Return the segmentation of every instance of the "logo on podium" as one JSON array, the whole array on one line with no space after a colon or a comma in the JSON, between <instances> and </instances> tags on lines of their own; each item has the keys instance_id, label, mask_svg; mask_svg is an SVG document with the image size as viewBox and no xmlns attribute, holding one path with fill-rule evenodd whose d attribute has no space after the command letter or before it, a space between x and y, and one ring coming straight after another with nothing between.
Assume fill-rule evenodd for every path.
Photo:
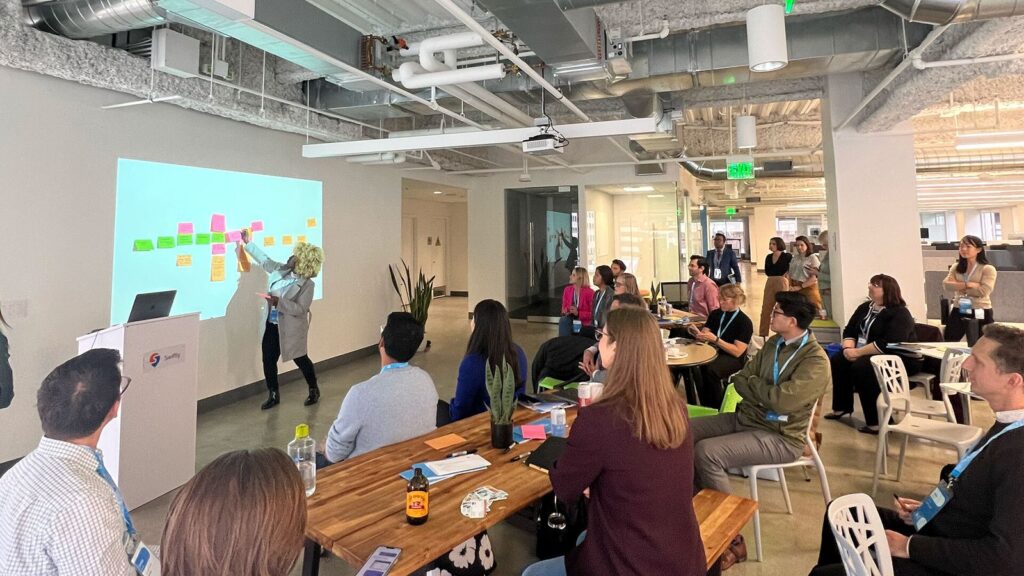
<instances>
[{"instance_id":1,"label":"logo on podium","mask_svg":"<svg viewBox=\"0 0 1024 576\"><path fill-rule=\"evenodd\" d=\"M182 362L185 355L185 344L175 346L149 352L144 356L143 363L144 372L148 372L163 368L166 366Z\"/></svg>"}]
</instances>

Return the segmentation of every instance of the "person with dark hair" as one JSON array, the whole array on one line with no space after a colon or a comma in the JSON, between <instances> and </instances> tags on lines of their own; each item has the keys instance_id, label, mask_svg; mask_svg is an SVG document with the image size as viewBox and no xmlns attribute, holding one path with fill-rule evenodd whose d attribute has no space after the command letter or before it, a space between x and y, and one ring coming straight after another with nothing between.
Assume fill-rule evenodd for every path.
<instances>
[{"instance_id":1,"label":"person with dark hair","mask_svg":"<svg viewBox=\"0 0 1024 576\"><path fill-rule=\"evenodd\" d=\"M712 311L720 308L719 297L719 290L717 284L707 276L708 264L705 258L698 255L692 255L689 260L688 271L691 278L689 282L689 312L707 318Z\"/></svg>"},{"instance_id":2,"label":"person with dark hair","mask_svg":"<svg viewBox=\"0 0 1024 576\"><path fill-rule=\"evenodd\" d=\"M37 407L44 434L37 448L22 459L0 478L0 574L7 576L62 576L95 575L131 576L136 573L129 559L141 543L116 484L104 465L103 456L97 447L102 430L118 415L121 399L132 380L122 376L119 366L122 358L116 349L93 349L61 364L44 379L37 395Z\"/></svg>"},{"instance_id":3,"label":"person with dark hair","mask_svg":"<svg viewBox=\"0 0 1024 576\"><path fill-rule=\"evenodd\" d=\"M815 307L815 315L822 306L821 298L818 287L818 278L820 263L819 257L814 252L814 246L806 236L798 236L793 244L796 251L791 260L788 274L789 284L789 290L802 293Z\"/></svg>"},{"instance_id":4,"label":"person with dark hair","mask_svg":"<svg viewBox=\"0 0 1024 576\"><path fill-rule=\"evenodd\" d=\"M776 333L744 368L731 377L736 391L743 399L735 412L699 418L692 420L698 489L708 488L727 493L731 490L726 470L753 465L792 462L802 455L814 404L826 390L829 379L828 357L808 328L815 317L816 309L802 294L781 291L777 295L772 317L772 330Z\"/></svg>"},{"instance_id":5,"label":"person with dark hair","mask_svg":"<svg viewBox=\"0 0 1024 576\"><path fill-rule=\"evenodd\" d=\"M307 508L304 484L294 463L283 451L274 447L251 450L238 450L221 455L201 470L181 488L171 503L162 537L161 556L162 576L287 576L295 565L303 546L307 515Z\"/></svg>"},{"instance_id":6,"label":"person with dark hair","mask_svg":"<svg viewBox=\"0 0 1024 576\"><path fill-rule=\"evenodd\" d=\"M1024 515L1024 484L1019 480L1024 464L1024 330L1000 324L988 324L963 365L971 383L971 392L985 400L995 414L995 423L955 466L947 466L938 485L926 499L933 503L923 507L921 501L900 497L894 500L895 509L878 508L892 560L893 574L897 576L951 576L955 575L1014 576L1021 574L1024 563L1024 533L1021 529L1021 519ZM836 542L826 517L823 524L821 546L817 565L811 576L842 576L846 574Z\"/></svg>"},{"instance_id":7,"label":"person with dark hair","mask_svg":"<svg viewBox=\"0 0 1024 576\"><path fill-rule=\"evenodd\" d=\"M613 278L617 280L621 275L622 273L626 272L627 268L626 264L622 260L618 259L613 259L610 267L613 274Z\"/></svg>"},{"instance_id":8,"label":"person with dark hair","mask_svg":"<svg viewBox=\"0 0 1024 576\"><path fill-rule=\"evenodd\" d=\"M525 352L513 342L508 312L500 302L487 299L478 303L474 309L472 323L472 331L465 355L460 365L455 395L450 404L450 418L452 422L487 411L490 400L486 387L486 368L499 369L505 361L513 369L516 385L515 397L524 392L528 366Z\"/></svg>"},{"instance_id":9,"label":"person with dark hair","mask_svg":"<svg viewBox=\"0 0 1024 576\"><path fill-rule=\"evenodd\" d=\"M9 407L13 400L14 394L14 389L13 372L10 363L9 342L5 333L4 328L10 328L3 316L1 309L0 311L0 410Z\"/></svg>"},{"instance_id":10,"label":"person with dark hair","mask_svg":"<svg viewBox=\"0 0 1024 576\"><path fill-rule=\"evenodd\" d=\"M726 246L726 235L720 232L714 235L713 241L714 249L707 252L706 260L709 265L707 273L719 288L726 284L742 282L738 258L730 246Z\"/></svg>"},{"instance_id":11,"label":"person with dark hair","mask_svg":"<svg viewBox=\"0 0 1024 576\"><path fill-rule=\"evenodd\" d=\"M327 463L334 463L435 430L438 395L432 379L425 371L409 364L423 340L425 328L408 312L394 312L389 315L378 344L381 367L380 372L368 380L355 385L346 394L337 417L328 434L325 453Z\"/></svg>"},{"instance_id":12,"label":"person with dark hair","mask_svg":"<svg viewBox=\"0 0 1024 576\"><path fill-rule=\"evenodd\" d=\"M959 257L957 263L951 267L947 276L943 282L943 287L946 292L953 294L950 313L944 331L944 340L952 342L959 341L963 338L966 331L964 319L974 317L980 309L983 316L979 323L983 326L994 322L991 295L996 283L997 269L988 262L983 241L976 236L966 235L961 240L959 246Z\"/></svg>"},{"instance_id":13,"label":"person with dark hair","mask_svg":"<svg viewBox=\"0 0 1024 576\"><path fill-rule=\"evenodd\" d=\"M866 424L858 429L862 433L877 434L879 429L878 414L876 403L881 391L870 360L870 356L882 354L896 354L901 356L909 376L915 374L922 368L922 358L888 346L893 344L916 341L915 321L902 297L899 285L893 277L883 274L871 277L868 288L868 301L860 305L853 313L843 332L842 352L833 356L830 360L833 386L832 413L824 415L825 419L836 420L853 413L853 399L854 391L858 392Z\"/></svg>"},{"instance_id":14,"label":"person with dark hair","mask_svg":"<svg viewBox=\"0 0 1024 576\"><path fill-rule=\"evenodd\" d=\"M593 328L599 328L603 327L606 315L614 295L614 278L612 270L609 266L603 265L597 267L593 276L592 282L596 289L594 293L592 310Z\"/></svg>"},{"instance_id":15,"label":"person with dark hair","mask_svg":"<svg viewBox=\"0 0 1024 576\"><path fill-rule=\"evenodd\" d=\"M793 255L786 251L786 243L781 237L772 237L769 243L770 254L765 257L764 269L767 277L763 298L760 322L758 329L758 334L763 337L768 337L771 320L771 312L774 307L776 293L782 291L788 291L787 275Z\"/></svg>"}]
</instances>

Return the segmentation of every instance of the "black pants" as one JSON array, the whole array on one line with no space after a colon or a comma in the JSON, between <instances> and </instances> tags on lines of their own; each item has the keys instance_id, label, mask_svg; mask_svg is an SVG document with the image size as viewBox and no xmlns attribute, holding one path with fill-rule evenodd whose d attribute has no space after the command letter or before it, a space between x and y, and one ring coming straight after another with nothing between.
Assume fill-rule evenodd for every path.
<instances>
[{"instance_id":1,"label":"black pants","mask_svg":"<svg viewBox=\"0 0 1024 576\"><path fill-rule=\"evenodd\" d=\"M948 342L958 342L963 338L966 332L966 323L958 308L954 308L949 314L949 318L944 328L943 335L944 340ZM984 319L979 320L979 328L986 325L994 322L993 310L989 308L984 310Z\"/></svg>"},{"instance_id":2,"label":"black pants","mask_svg":"<svg viewBox=\"0 0 1024 576\"><path fill-rule=\"evenodd\" d=\"M262 357L263 369L268 391L272 393L278 392L279 388L277 366L277 362L281 355L279 330L278 325L267 322L265 326L265 331L262 342ZM317 387L317 380L313 363L307 354L293 359L300 370L311 390Z\"/></svg>"},{"instance_id":3,"label":"black pants","mask_svg":"<svg viewBox=\"0 0 1024 576\"><path fill-rule=\"evenodd\" d=\"M820 552L817 566L812 569L809 576L845 576L846 572L843 566L837 543L829 525L826 513L823 523ZM898 558L892 558L893 566L895 576L952 576L947 573L924 567L908 559ZM903 522L895 511L879 507L878 511L884 528L911 537L915 532L913 528Z\"/></svg>"},{"instance_id":4,"label":"black pants","mask_svg":"<svg viewBox=\"0 0 1024 576\"><path fill-rule=\"evenodd\" d=\"M857 391L865 418L865 424L869 426L876 426L880 423L876 403L881 392L880 387L871 364L870 357L861 357L851 362L840 352L830 358L833 388L832 411L853 412L853 394ZM921 360L903 358L908 377L921 371Z\"/></svg>"},{"instance_id":5,"label":"black pants","mask_svg":"<svg viewBox=\"0 0 1024 576\"><path fill-rule=\"evenodd\" d=\"M720 351L717 357L711 362L701 366L701 380L698 391L701 405L717 409L721 406L727 381L729 377L743 368L744 364L743 359L734 357L724 352Z\"/></svg>"}]
</instances>

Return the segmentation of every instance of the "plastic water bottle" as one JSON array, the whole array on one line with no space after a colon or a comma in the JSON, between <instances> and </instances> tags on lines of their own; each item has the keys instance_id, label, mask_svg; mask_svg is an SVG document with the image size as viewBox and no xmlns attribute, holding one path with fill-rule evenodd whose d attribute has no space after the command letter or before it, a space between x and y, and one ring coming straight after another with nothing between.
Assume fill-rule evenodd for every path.
<instances>
[{"instance_id":1,"label":"plastic water bottle","mask_svg":"<svg viewBox=\"0 0 1024 576\"><path fill-rule=\"evenodd\" d=\"M315 442L309 435L309 429L307 424L296 425L295 438L287 446L288 455L295 463L302 479L307 497L312 495L315 491L316 485L316 449Z\"/></svg>"},{"instance_id":2,"label":"plastic water bottle","mask_svg":"<svg viewBox=\"0 0 1024 576\"><path fill-rule=\"evenodd\" d=\"M552 435L559 437L567 437L567 423L565 409L563 408L553 408L550 413L550 418L552 426Z\"/></svg>"}]
</instances>

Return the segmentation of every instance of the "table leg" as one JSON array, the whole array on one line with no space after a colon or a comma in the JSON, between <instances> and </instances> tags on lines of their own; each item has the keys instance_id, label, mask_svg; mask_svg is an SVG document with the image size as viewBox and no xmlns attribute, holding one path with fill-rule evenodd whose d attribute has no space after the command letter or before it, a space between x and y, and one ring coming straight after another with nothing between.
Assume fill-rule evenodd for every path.
<instances>
[{"instance_id":1,"label":"table leg","mask_svg":"<svg viewBox=\"0 0 1024 576\"><path fill-rule=\"evenodd\" d=\"M302 576L318 576L321 554L322 550L320 544L307 538L305 545L302 572Z\"/></svg>"}]
</instances>

